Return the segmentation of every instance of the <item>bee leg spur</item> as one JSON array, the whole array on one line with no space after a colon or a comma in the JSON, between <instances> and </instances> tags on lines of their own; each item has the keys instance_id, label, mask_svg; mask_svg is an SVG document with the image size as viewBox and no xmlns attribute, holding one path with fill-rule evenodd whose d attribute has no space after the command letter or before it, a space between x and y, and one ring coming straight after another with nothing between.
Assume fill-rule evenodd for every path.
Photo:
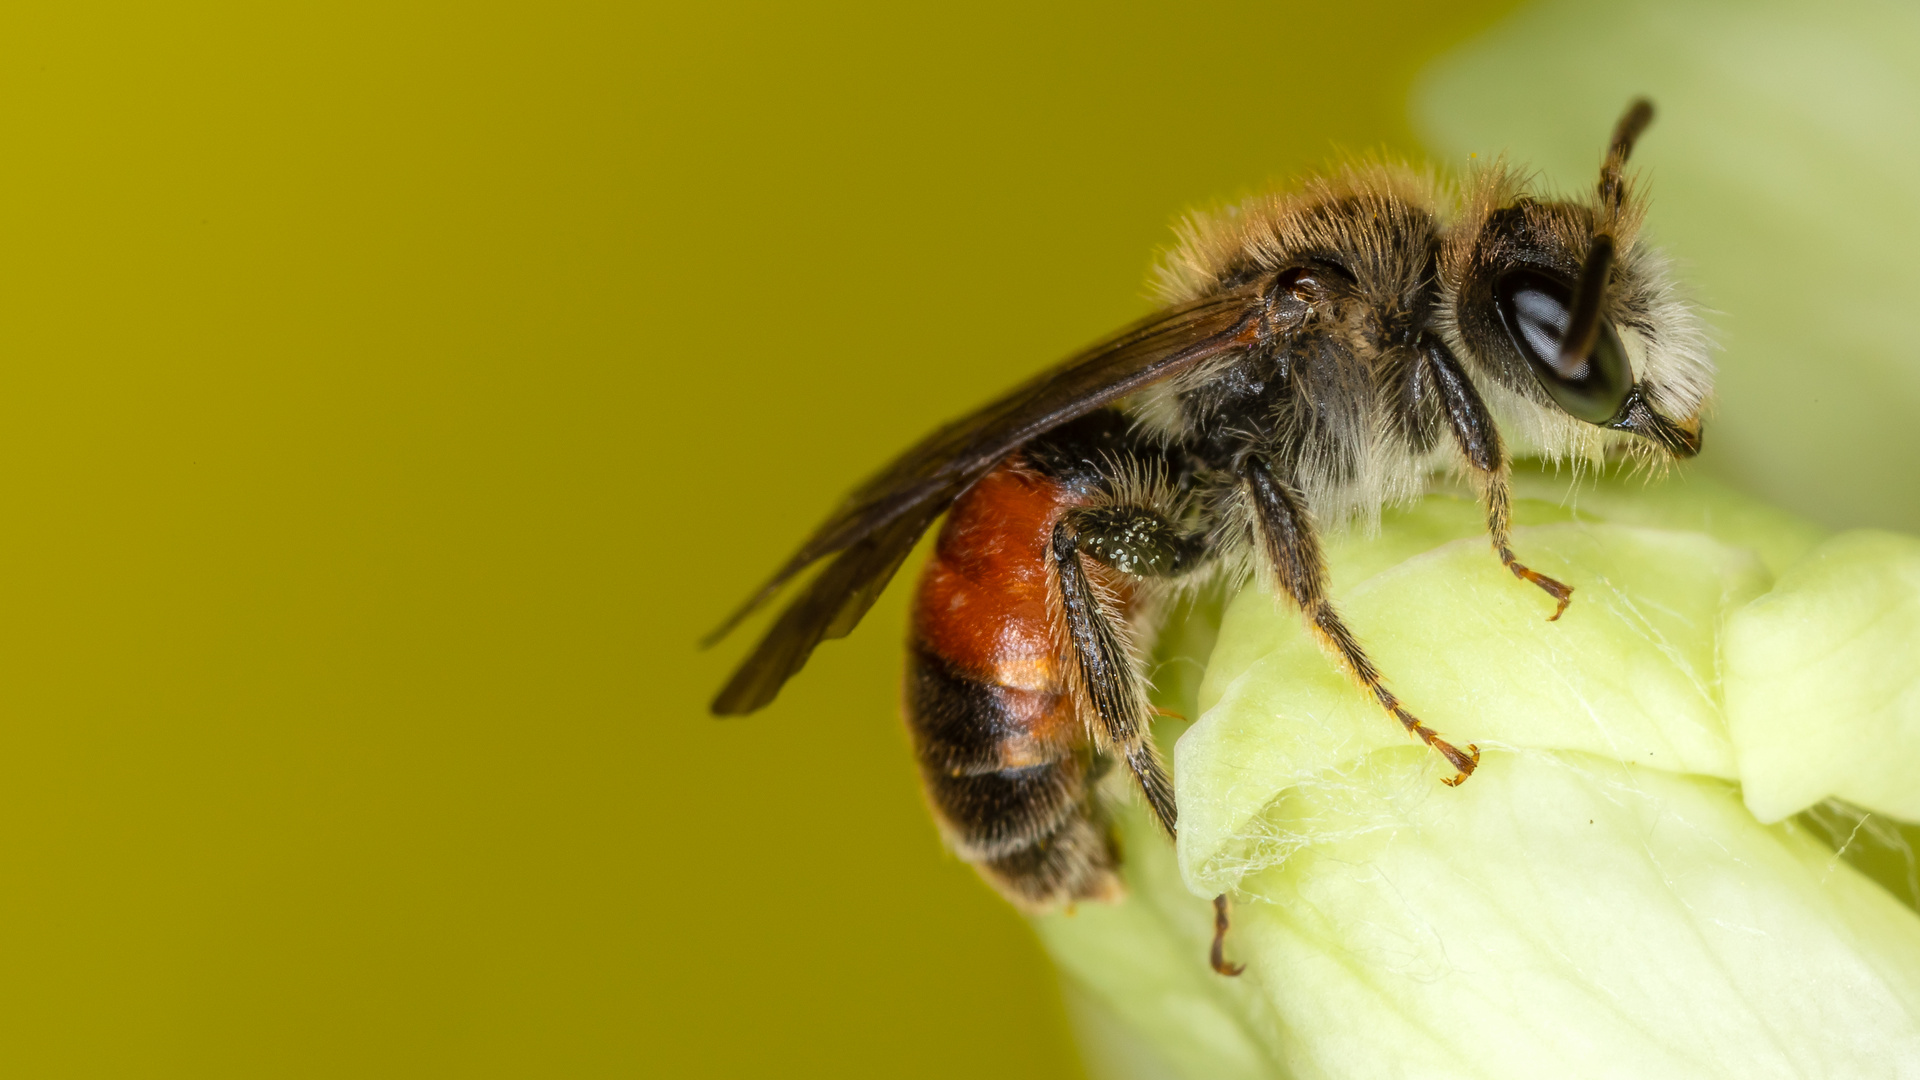
<instances>
[{"instance_id":1,"label":"bee leg spur","mask_svg":"<svg viewBox=\"0 0 1920 1080\"><path fill-rule=\"evenodd\" d=\"M1530 582L1549 594L1558 603L1548 621L1558 620L1570 604L1572 587L1533 570L1516 560L1510 545L1510 500L1507 465L1498 431L1487 408L1451 351L1436 337L1428 333L1421 338L1420 347L1461 452L1479 482L1487 508L1489 537L1503 564L1519 579Z\"/></svg>"},{"instance_id":2,"label":"bee leg spur","mask_svg":"<svg viewBox=\"0 0 1920 1080\"><path fill-rule=\"evenodd\" d=\"M1407 710L1384 684L1382 676L1338 614L1325 591L1325 565L1301 495L1275 477L1259 457L1250 457L1243 468L1261 541L1270 566L1281 589L1297 604L1322 644L1342 661L1348 670L1405 729L1441 755L1457 770L1455 777L1442 781L1452 787L1464 782L1479 764L1479 750L1470 744L1465 753L1449 743Z\"/></svg>"},{"instance_id":3,"label":"bee leg spur","mask_svg":"<svg viewBox=\"0 0 1920 1080\"><path fill-rule=\"evenodd\" d=\"M1116 618L1089 578L1083 555L1134 577L1181 574L1203 555L1199 541L1186 537L1156 509L1132 506L1104 506L1078 509L1057 522L1052 539L1062 607L1080 677L1108 743L1124 756L1159 823L1173 836L1177 820L1172 784L1150 738L1151 707L1132 654L1116 625Z\"/></svg>"},{"instance_id":4,"label":"bee leg spur","mask_svg":"<svg viewBox=\"0 0 1920 1080\"><path fill-rule=\"evenodd\" d=\"M1224 957L1224 938L1230 927L1229 908L1228 898L1223 894L1214 898L1214 932L1209 952L1210 965L1215 972L1221 975L1231 977L1240 975L1245 969L1245 964L1229 963Z\"/></svg>"}]
</instances>

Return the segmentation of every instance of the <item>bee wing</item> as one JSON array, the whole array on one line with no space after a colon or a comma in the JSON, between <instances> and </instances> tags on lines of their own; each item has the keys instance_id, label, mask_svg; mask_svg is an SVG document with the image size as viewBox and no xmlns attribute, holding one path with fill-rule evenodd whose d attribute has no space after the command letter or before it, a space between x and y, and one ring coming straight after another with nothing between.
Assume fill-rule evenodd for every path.
<instances>
[{"instance_id":1,"label":"bee wing","mask_svg":"<svg viewBox=\"0 0 1920 1080\"><path fill-rule=\"evenodd\" d=\"M1252 344L1262 310L1257 293L1237 290L1165 310L1076 355L974 413L941 427L854 491L779 571L702 643L717 642L809 565L829 556L838 555L787 608L711 704L715 715L742 715L766 706L824 638L846 636L871 606L924 531L964 491L1022 445L1045 432L1222 353Z\"/></svg>"}]
</instances>

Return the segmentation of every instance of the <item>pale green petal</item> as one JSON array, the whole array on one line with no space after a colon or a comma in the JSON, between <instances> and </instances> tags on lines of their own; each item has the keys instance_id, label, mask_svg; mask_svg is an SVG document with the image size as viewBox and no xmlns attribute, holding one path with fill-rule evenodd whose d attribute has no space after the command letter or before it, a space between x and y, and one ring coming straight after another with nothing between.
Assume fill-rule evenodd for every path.
<instances>
[{"instance_id":1,"label":"pale green petal","mask_svg":"<svg viewBox=\"0 0 1920 1080\"><path fill-rule=\"evenodd\" d=\"M1784 573L1773 591L1735 614L1727 627L1725 647L1725 696L1746 804L1761 821L1776 821L1831 796L1908 821L1920 821L1920 539L1872 530L1838 535Z\"/></svg>"},{"instance_id":2,"label":"pale green petal","mask_svg":"<svg viewBox=\"0 0 1920 1080\"><path fill-rule=\"evenodd\" d=\"M1125 904L1084 904L1071 912L1036 918L1033 923L1081 1002L1082 1022L1103 1022L1102 1045L1136 1041L1126 1056L1152 1055L1153 1064L1136 1061L1123 1071L1112 1063L1101 1075L1139 1077L1167 1074L1225 1080L1248 1080L1285 1075L1279 1062L1275 1025L1255 982L1220 978L1205 962L1211 939L1212 910L1209 902L1195 897L1181 882L1170 846L1138 807L1129 807L1121 816L1126 852L1123 874L1130 892Z\"/></svg>"},{"instance_id":3,"label":"pale green petal","mask_svg":"<svg viewBox=\"0 0 1920 1080\"><path fill-rule=\"evenodd\" d=\"M1920 919L1841 863L1822 845L1787 826L1764 827L1753 821L1730 784L1563 752L1489 753L1478 777L1454 791L1438 787L1419 751L1379 753L1348 770L1345 787L1296 788L1267 812L1269 829L1329 836L1243 881L1234 943L1281 1025L1291 1075L1301 1077L1851 1077L1920 1075Z\"/></svg>"},{"instance_id":4,"label":"pale green petal","mask_svg":"<svg viewBox=\"0 0 1920 1080\"><path fill-rule=\"evenodd\" d=\"M1920 1071L1920 919L1792 822L1765 827L1742 804L1723 702L1721 652L1727 628L1784 597L1830 622L1860 590L1857 580L1899 581L1910 547L1818 546L1818 530L1713 485L1678 477L1653 487L1611 477L1568 496L1563 479L1524 473L1516 544L1529 562L1577 586L1573 606L1550 624L1551 600L1498 566L1473 501L1441 493L1383 519L1378 535L1334 537L1328 545L1334 595L1406 702L1436 726L1487 751L1477 774L1457 790L1439 785L1445 766L1413 742L1318 651L1292 610L1258 587L1229 603L1198 695L1201 717L1179 740L1175 761L1182 820L1178 865L1136 809L1123 814L1130 901L1036 922L1074 987L1078 1018L1100 1075L1116 1077L1917 1075ZM1240 980L1221 979L1206 967L1211 894L1237 898L1229 954L1250 964ZM1162 645L1184 649L1213 636L1200 619L1172 629ZM1789 565L1776 597L1767 564Z\"/></svg>"},{"instance_id":5,"label":"pale green petal","mask_svg":"<svg viewBox=\"0 0 1920 1080\"><path fill-rule=\"evenodd\" d=\"M1481 537L1450 540L1335 592L1337 602L1407 707L1458 744L1582 750L1663 769L1731 778L1737 774L1718 699L1717 631L1725 612L1764 592L1771 580L1756 555L1701 534L1598 523L1572 523L1519 529L1515 544L1531 565L1576 587L1573 602L1561 620L1548 622L1552 600L1506 573ZM1271 834L1250 825L1283 790L1340 771L1375 751L1407 747L1408 735L1322 655L1295 613L1262 589L1248 589L1229 606L1201 694L1202 717L1180 740L1175 773L1180 796L1182 869L1198 893L1230 891L1246 867L1280 861L1306 838ZM1429 518L1455 501L1431 498L1420 510L1389 523L1379 542L1358 545L1359 564L1436 535ZM1449 773L1443 760L1431 754L1432 785ZM1473 782L1497 782L1497 774L1485 767ZM1403 537L1400 519L1418 524ZM1335 548L1336 567L1350 562Z\"/></svg>"},{"instance_id":6,"label":"pale green petal","mask_svg":"<svg viewBox=\"0 0 1920 1080\"><path fill-rule=\"evenodd\" d=\"M1739 492L1691 467L1671 474L1658 483L1615 473L1597 479L1588 475L1577 484L1569 477L1544 471L1532 463L1518 463L1513 474L1513 490L1518 498L1549 501L1567 507L1578 519L1702 533L1727 544L1753 551L1775 577L1816 547L1827 536L1827 531L1804 519Z\"/></svg>"}]
</instances>

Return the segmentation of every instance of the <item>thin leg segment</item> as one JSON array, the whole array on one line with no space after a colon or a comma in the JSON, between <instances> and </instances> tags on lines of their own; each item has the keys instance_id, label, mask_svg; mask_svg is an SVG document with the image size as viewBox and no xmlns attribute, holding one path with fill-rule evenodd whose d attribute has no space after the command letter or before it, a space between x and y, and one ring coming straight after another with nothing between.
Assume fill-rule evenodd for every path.
<instances>
[{"instance_id":1,"label":"thin leg segment","mask_svg":"<svg viewBox=\"0 0 1920 1080\"><path fill-rule=\"evenodd\" d=\"M1223 894L1214 898L1213 904L1215 913L1213 937L1209 953L1210 964L1216 973L1231 977L1240 975L1245 969L1245 964L1230 963L1225 959L1224 950L1225 937L1230 927L1229 901L1227 897Z\"/></svg>"},{"instance_id":2,"label":"thin leg segment","mask_svg":"<svg viewBox=\"0 0 1920 1080\"><path fill-rule=\"evenodd\" d=\"M1324 561L1300 494L1274 476L1263 462L1251 457L1243 467L1265 552L1280 586L1302 610L1319 639L1344 662L1352 675L1412 734L1443 755L1458 773L1445 781L1450 787L1465 781L1479 762L1479 750L1471 744L1463 753L1411 714L1385 686L1380 674L1326 596Z\"/></svg>"},{"instance_id":3,"label":"thin leg segment","mask_svg":"<svg viewBox=\"0 0 1920 1080\"><path fill-rule=\"evenodd\" d=\"M1474 469L1487 508L1489 537L1503 564L1519 579L1531 582L1552 596L1558 605L1548 621L1558 620L1570 603L1572 587L1531 569L1516 560L1510 546L1510 495L1507 463L1498 431L1483 402L1457 361L1439 338L1426 334L1422 340L1422 349L1456 441L1466 461Z\"/></svg>"}]
</instances>

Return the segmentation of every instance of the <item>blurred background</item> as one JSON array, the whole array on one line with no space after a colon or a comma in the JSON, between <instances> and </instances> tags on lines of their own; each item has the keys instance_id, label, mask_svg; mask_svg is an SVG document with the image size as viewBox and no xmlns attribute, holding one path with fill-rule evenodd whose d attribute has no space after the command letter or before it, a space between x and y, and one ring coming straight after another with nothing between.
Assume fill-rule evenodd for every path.
<instances>
[{"instance_id":1,"label":"blurred background","mask_svg":"<svg viewBox=\"0 0 1920 1080\"><path fill-rule=\"evenodd\" d=\"M1680 49L1733 7L1670 26L1656 8L1466 3L963 6L905 11L886 5L71 5L9 12L0 23L0 334L0 567L0 1070L31 1076L1078 1076L1057 983L1027 926L943 850L922 806L895 707L904 603L897 589L760 716L714 722L703 706L749 638L698 653L692 642L773 567L849 485L935 424L1148 309L1144 281L1169 220L1358 149L1462 164L1508 147L1583 185L1614 114L1632 92L1670 95L1643 152L1679 256L1726 319L1726 448L1701 465L1830 524L1917 527L1915 375L1878 252L1914 220L1880 172L1840 165L1863 144L1915 146L1898 64L1847 91L1882 111L1838 126L1843 142L1799 159L1662 134L1727 130L1712 112L1750 93ZM1859 184L1854 261L1836 259L1790 190L1729 201L1715 184L1770 183L1779 163ZM1771 337L1767 313L1841 296L1822 310L1862 337ZM1621 62L1579 66L1532 47L1554 33ZM1685 208L1721 214L1718 232L1686 232ZM1826 116L1788 113L1824 139Z\"/></svg>"}]
</instances>

